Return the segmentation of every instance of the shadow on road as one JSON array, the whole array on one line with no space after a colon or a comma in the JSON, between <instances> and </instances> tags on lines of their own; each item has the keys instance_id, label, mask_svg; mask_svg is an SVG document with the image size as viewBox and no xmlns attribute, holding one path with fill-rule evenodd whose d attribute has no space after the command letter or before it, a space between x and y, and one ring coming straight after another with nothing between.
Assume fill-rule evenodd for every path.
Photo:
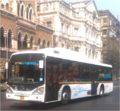
<instances>
[{"instance_id":1,"label":"shadow on road","mask_svg":"<svg viewBox=\"0 0 120 111\"><path fill-rule=\"evenodd\" d=\"M23 110L21 109L28 110L26 109L31 110L45 110L53 108L62 106L61 102L49 103L50 104L36 103L33 104L29 102L23 102L25 101L18 103L13 104L15 105L9 106L12 108L16 108L14 109L19 108L19 110ZM72 100L69 102L70 103L65 106L69 105L68 106L71 104L71 105L74 104L86 101L90 101L96 99L103 98L103 97L97 96L92 96L94 97L89 97L83 98ZM108 95L104 95L104 96L104 98L110 95L111 94L106 94Z\"/></svg>"}]
</instances>

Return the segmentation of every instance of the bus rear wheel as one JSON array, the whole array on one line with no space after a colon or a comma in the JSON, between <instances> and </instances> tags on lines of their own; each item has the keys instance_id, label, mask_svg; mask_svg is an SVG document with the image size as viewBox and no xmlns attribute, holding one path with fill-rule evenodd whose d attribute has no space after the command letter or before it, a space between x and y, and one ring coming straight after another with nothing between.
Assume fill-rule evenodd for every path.
<instances>
[{"instance_id":1,"label":"bus rear wheel","mask_svg":"<svg viewBox=\"0 0 120 111\"><path fill-rule=\"evenodd\" d=\"M104 88L102 86L100 89L100 94L98 95L103 96L104 96Z\"/></svg>"},{"instance_id":2,"label":"bus rear wheel","mask_svg":"<svg viewBox=\"0 0 120 111\"><path fill-rule=\"evenodd\" d=\"M63 104L67 104L69 101L70 97L70 93L68 89L64 89L62 93L61 102Z\"/></svg>"}]
</instances>

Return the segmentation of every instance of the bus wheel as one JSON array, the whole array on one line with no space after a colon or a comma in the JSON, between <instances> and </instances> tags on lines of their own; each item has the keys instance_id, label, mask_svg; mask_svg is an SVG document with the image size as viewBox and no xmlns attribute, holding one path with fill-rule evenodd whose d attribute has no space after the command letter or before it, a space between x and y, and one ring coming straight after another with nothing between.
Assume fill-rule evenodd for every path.
<instances>
[{"instance_id":1,"label":"bus wheel","mask_svg":"<svg viewBox=\"0 0 120 111\"><path fill-rule=\"evenodd\" d=\"M68 89L64 89L62 93L62 95L61 100L62 104L67 104L69 101L70 97L70 93Z\"/></svg>"},{"instance_id":2,"label":"bus wheel","mask_svg":"<svg viewBox=\"0 0 120 111\"><path fill-rule=\"evenodd\" d=\"M100 94L98 95L103 96L104 96L104 88L102 86L100 89Z\"/></svg>"}]
</instances>

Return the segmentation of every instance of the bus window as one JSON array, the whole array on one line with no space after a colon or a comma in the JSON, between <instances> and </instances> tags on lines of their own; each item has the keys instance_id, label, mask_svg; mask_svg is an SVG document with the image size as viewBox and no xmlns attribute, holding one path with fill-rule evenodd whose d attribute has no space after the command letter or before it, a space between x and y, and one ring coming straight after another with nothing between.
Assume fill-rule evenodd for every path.
<instances>
[{"instance_id":1,"label":"bus window","mask_svg":"<svg viewBox=\"0 0 120 111\"><path fill-rule=\"evenodd\" d=\"M82 73L82 81L91 81L91 75L93 72L93 71L89 65L85 64L83 64Z\"/></svg>"},{"instance_id":2,"label":"bus window","mask_svg":"<svg viewBox=\"0 0 120 111\"><path fill-rule=\"evenodd\" d=\"M69 75L68 65L68 61L67 60L63 60L61 61L62 65L62 81L64 82L68 82L69 81L69 77L68 73Z\"/></svg>"},{"instance_id":3,"label":"bus window","mask_svg":"<svg viewBox=\"0 0 120 111\"><path fill-rule=\"evenodd\" d=\"M58 67L59 73L59 82L62 82L63 80L63 75L62 71L63 73L62 63L59 63Z\"/></svg>"},{"instance_id":4,"label":"bus window","mask_svg":"<svg viewBox=\"0 0 120 111\"><path fill-rule=\"evenodd\" d=\"M50 87L51 85L52 80L51 75L52 75L51 72L52 74L51 69L51 65L47 65L47 82L49 85Z\"/></svg>"},{"instance_id":5,"label":"bus window","mask_svg":"<svg viewBox=\"0 0 120 111\"><path fill-rule=\"evenodd\" d=\"M79 64L76 62L71 62L70 60L69 65L68 71L69 69L68 74L68 81L72 81L70 82L75 81L80 81L79 68Z\"/></svg>"},{"instance_id":6,"label":"bus window","mask_svg":"<svg viewBox=\"0 0 120 111\"><path fill-rule=\"evenodd\" d=\"M99 74L98 81L112 81L111 69L110 68L106 68L105 66L105 68L101 67L99 67Z\"/></svg>"}]
</instances>

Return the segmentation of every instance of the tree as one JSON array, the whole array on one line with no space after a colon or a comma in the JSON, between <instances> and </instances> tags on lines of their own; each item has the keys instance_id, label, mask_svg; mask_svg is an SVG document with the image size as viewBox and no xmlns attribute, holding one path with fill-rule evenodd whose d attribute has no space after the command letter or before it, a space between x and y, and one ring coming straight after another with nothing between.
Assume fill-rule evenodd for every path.
<instances>
[{"instance_id":1,"label":"tree","mask_svg":"<svg viewBox=\"0 0 120 111\"><path fill-rule=\"evenodd\" d=\"M109 64L111 64L113 68L114 77L115 76L119 76L119 72L120 64L118 63L120 63L119 48L119 44L120 40L118 38L112 37L107 37L106 39L106 43L105 41L106 45L104 45L102 52L103 58L103 62Z\"/></svg>"},{"instance_id":2,"label":"tree","mask_svg":"<svg viewBox=\"0 0 120 111\"><path fill-rule=\"evenodd\" d=\"M116 39L118 38L112 37L107 37L105 41L104 42L105 45L103 45L102 56L103 54L103 62L109 64L111 64L113 67L113 69L119 69L120 67L120 40Z\"/></svg>"}]
</instances>

